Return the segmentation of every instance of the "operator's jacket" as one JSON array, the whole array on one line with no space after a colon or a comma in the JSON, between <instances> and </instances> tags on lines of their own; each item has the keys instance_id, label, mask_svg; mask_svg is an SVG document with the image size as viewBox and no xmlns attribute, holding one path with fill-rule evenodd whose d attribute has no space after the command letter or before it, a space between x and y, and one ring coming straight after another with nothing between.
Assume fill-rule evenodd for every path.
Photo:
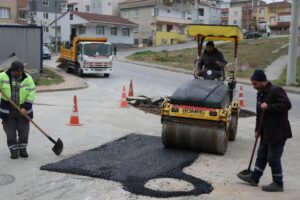
<instances>
[{"instance_id":1,"label":"operator's jacket","mask_svg":"<svg viewBox=\"0 0 300 200\"><path fill-rule=\"evenodd\" d=\"M227 62L224 58L223 54L217 48L213 48L215 49L211 52L206 51L208 50L204 50L203 54L201 56L199 64L199 70L203 70L202 69L204 65L206 69L219 71L223 71L225 66L226 66ZM222 63L219 65L218 65L213 62L218 61Z\"/></svg>"},{"instance_id":2,"label":"operator's jacket","mask_svg":"<svg viewBox=\"0 0 300 200\"><path fill-rule=\"evenodd\" d=\"M292 137L292 133L290 124L288 118L288 112L291 108L291 103L288 97L286 92L281 87L273 85L271 82L268 82L264 90L257 93L257 105L256 130L260 133L263 140L267 143L285 142L287 139ZM260 104L264 102L268 104L267 109L264 113L263 117L261 121L262 123L261 130L258 130L259 124L259 120L262 113L260 108Z\"/></svg>"},{"instance_id":3,"label":"operator's jacket","mask_svg":"<svg viewBox=\"0 0 300 200\"><path fill-rule=\"evenodd\" d=\"M35 99L35 85L33 80L31 76L23 71L22 76L22 78L20 82L19 97L19 105L17 105L21 108L25 108L29 117L33 119L33 114L32 105ZM4 94L11 99L11 88L12 82L11 71L10 69L8 70L0 73L0 88ZM4 96L4 95L1 95L0 113L0 117L4 120L8 119L8 117L13 107L12 106L8 100Z\"/></svg>"}]
</instances>

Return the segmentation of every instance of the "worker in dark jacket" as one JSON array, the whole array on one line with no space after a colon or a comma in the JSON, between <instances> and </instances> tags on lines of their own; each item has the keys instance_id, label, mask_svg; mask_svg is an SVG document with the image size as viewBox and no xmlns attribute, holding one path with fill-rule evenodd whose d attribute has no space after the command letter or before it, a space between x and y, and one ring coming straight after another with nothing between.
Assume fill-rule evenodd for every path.
<instances>
[{"instance_id":1,"label":"worker in dark jacket","mask_svg":"<svg viewBox=\"0 0 300 200\"><path fill-rule=\"evenodd\" d=\"M267 164L268 163L271 168L273 182L268 185L262 186L262 190L271 192L276 191L284 191L281 158L283 153L286 140L292 137L291 127L288 118L288 112L291 108L291 103L284 89L269 82L263 70L256 69L252 75L251 80L253 87L258 90L257 97L257 111L255 135L256 138L261 138L256 160L254 171L248 175L239 175L240 178L254 186L257 185L262 175ZM259 126L259 121L261 121L261 126Z\"/></svg>"},{"instance_id":2,"label":"worker in dark jacket","mask_svg":"<svg viewBox=\"0 0 300 200\"><path fill-rule=\"evenodd\" d=\"M224 58L223 54L217 49L212 41L208 41L206 45L206 48L201 56L198 66L199 67L198 71L205 69L210 70L214 70L222 72L224 71L224 67L226 66L227 62Z\"/></svg>"},{"instance_id":3,"label":"worker in dark jacket","mask_svg":"<svg viewBox=\"0 0 300 200\"><path fill-rule=\"evenodd\" d=\"M25 158L29 156L26 149L28 141L29 127L29 122L24 116L25 114L32 118L33 118L33 114L32 105L35 98L35 85L33 80L31 76L24 72L24 64L19 61L15 61L11 63L11 68L6 71L0 73L0 82L1 96L0 111L0 115L2 119L3 128L7 136L7 144L11 153L11 159L17 159L19 155ZM9 99L13 101L17 105L20 107L20 112L10 104Z\"/></svg>"}]
</instances>

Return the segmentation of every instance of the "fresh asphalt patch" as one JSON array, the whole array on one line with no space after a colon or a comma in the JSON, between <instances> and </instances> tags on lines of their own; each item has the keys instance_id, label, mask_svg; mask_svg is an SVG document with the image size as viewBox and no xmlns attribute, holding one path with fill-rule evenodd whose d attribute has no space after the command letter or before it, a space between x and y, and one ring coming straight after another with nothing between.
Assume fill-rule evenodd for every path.
<instances>
[{"instance_id":1,"label":"fresh asphalt patch","mask_svg":"<svg viewBox=\"0 0 300 200\"><path fill-rule=\"evenodd\" d=\"M168 198L166 197L187 196L192 195L196 196L210 193L213 189L212 185L205 181L190 175L184 173L183 169L191 164L198 158L199 154L195 152L171 149L167 149L163 147L160 137L135 134L131 134L112 142L105 144L99 147L84 152L58 162L41 166L40 170L45 170L94 177L115 181L122 183L125 190L138 195ZM194 186L190 191L162 191L146 188L145 185L150 179L171 178L186 181Z\"/></svg>"}]
</instances>

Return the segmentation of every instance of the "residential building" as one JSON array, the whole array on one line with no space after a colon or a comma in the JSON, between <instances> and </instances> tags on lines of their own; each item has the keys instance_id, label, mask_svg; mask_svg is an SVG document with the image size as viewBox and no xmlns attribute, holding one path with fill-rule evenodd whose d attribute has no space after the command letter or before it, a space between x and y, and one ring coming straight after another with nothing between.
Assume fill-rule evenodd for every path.
<instances>
[{"instance_id":1,"label":"residential building","mask_svg":"<svg viewBox=\"0 0 300 200\"><path fill-rule=\"evenodd\" d=\"M190 2L194 4L194 11L193 11L196 15L195 19L193 19L193 23L200 24L220 24L221 22L221 10L220 3L219 3L216 1L209 1L199 0L201 1L190 0Z\"/></svg>"},{"instance_id":2,"label":"residential building","mask_svg":"<svg viewBox=\"0 0 300 200\"><path fill-rule=\"evenodd\" d=\"M230 2L230 6L228 9L228 24L231 25L238 25L242 30L247 31L256 29L256 12L257 8L260 4L265 3L261 0L231 0ZM226 11L224 9L224 14L222 15L226 15Z\"/></svg>"},{"instance_id":3,"label":"residential building","mask_svg":"<svg viewBox=\"0 0 300 200\"><path fill-rule=\"evenodd\" d=\"M62 15L62 13L66 11L66 5L65 1L61 0L30 0L29 3L30 8L30 12L34 15L33 20L36 25L44 27L43 28L43 43L50 44L54 44L55 42L55 36L54 38L55 33L55 29L51 29L49 28L49 24L57 18Z\"/></svg>"},{"instance_id":4,"label":"residential building","mask_svg":"<svg viewBox=\"0 0 300 200\"><path fill-rule=\"evenodd\" d=\"M263 21L268 23L272 31L278 34L285 34L289 32L289 30L291 19L291 3L290 3L286 1L283 1L279 2L274 2L264 5L259 6L256 14L258 22L263 22Z\"/></svg>"},{"instance_id":5,"label":"residential building","mask_svg":"<svg viewBox=\"0 0 300 200\"><path fill-rule=\"evenodd\" d=\"M160 46L166 44L180 43L186 41L188 38L186 33L188 24L195 23L220 24L220 8L211 2L209 4L202 1L186 0L128 0L123 2L119 3L120 12L122 17L127 19L139 25L139 29L136 30L134 35L135 41L135 45L143 46L152 45Z\"/></svg>"},{"instance_id":6,"label":"residential building","mask_svg":"<svg viewBox=\"0 0 300 200\"><path fill-rule=\"evenodd\" d=\"M119 15L119 11L118 6L119 2L124 1L122 0L112 0L114 1L108 0L69 0L68 3L68 10L71 11L75 11L91 13L109 15Z\"/></svg>"},{"instance_id":7,"label":"residential building","mask_svg":"<svg viewBox=\"0 0 300 200\"><path fill-rule=\"evenodd\" d=\"M82 37L104 37L108 38L108 42L115 44L118 46L124 46L128 47L133 45L134 39L133 34L133 30L139 26L132 22L118 16L107 15L103 15L90 13L86 13L73 11L69 11L62 15L57 21L58 35L60 39L60 43L71 41L75 36ZM51 28L55 28L55 21L50 24Z\"/></svg>"},{"instance_id":8,"label":"residential building","mask_svg":"<svg viewBox=\"0 0 300 200\"><path fill-rule=\"evenodd\" d=\"M220 24L223 25L228 25L229 15L230 1L232 0L224 0L221 4L221 20Z\"/></svg>"},{"instance_id":9,"label":"residential building","mask_svg":"<svg viewBox=\"0 0 300 200\"><path fill-rule=\"evenodd\" d=\"M0 24L12 24L16 23L17 15L17 0L1 0L0 3Z\"/></svg>"},{"instance_id":10,"label":"residential building","mask_svg":"<svg viewBox=\"0 0 300 200\"><path fill-rule=\"evenodd\" d=\"M17 14L16 23L23 25L27 25L29 21L29 17L31 13L30 11L29 0L17 0Z\"/></svg>"}]
</instances>

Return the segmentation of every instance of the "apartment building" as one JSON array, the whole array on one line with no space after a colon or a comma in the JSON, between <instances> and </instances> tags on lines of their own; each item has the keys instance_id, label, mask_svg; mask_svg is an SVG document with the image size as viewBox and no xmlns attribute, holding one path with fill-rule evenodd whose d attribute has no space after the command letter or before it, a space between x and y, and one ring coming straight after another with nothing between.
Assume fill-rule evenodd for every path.
<instances>
[{"instance_id":1,"label":"apartment building","mask_svg":"<svg viewBox=\"0 0 300 200\"><path fill-rule=\"evenodd\" d=\"M114 1L108 0L69 0L68 3L68 10L71 11L75 11L82 12L99 14L110 15L119 15L119 11L118 6L119 2L124 1L122 0L112 0Z\"/></svg>"},{"instance_id":2,"label":"apartment building","mask_svg":"<svg viewBox=\"0 0 300 200\"><path fill-rule=\"evenodd\" d=\"M119 7L122 17L127 19L139 25L139 27L135 32L134 39L135 37L135 45L143 46L152 45L158 46L167 44L180 43L186 41L188 38L186 33L188 24L195 23L220 24L220 9L211 2L210 4L203 1L185 0L128 0L123 2L119 3Z\"/></svg>"},{"instance_id":3,"label":"apartment building","mask_svg":"<svg viewBox=\"0 0 300 200\"><path fill-rule=\"evenodd\" d=\"M1 0L0 3L0 24L12 24L16 23L17 15L17 0Z\"/></svg>"},{"instance_id":4,"label":"apartment building","mask_svg":"<svg viewBox=\"0 0 300 200\"><path fill-rule=\"evenodd\" d=\"M36 25L44 27L43 28L43 43L50 44L54 44L55 42L55 36L54 38L55 33L55 29L51 29L49 28L49 24L55 20L57 18L62 15L62 13L66 11L67 10L66 3L64 0L28 0L28 3L32 17L32 23L33 21ZM60 38L58 38L58 41L60 41Z\"/></svg>"},{"instance_id":5,"label":"apartment building","mask_svg":"<svg viewBox=\"0 0 300 200\"><path fill-rule=\"evenodd\" d=\"M278 34L285 34L289 32L289 30L291 19L291 5L292 4L287 1L283 1L279 2L274 2L264 5L259 6L256 14L258 22L263 22L263 21L268 23L272 31Z\"/></svg>"}]
</instances>

